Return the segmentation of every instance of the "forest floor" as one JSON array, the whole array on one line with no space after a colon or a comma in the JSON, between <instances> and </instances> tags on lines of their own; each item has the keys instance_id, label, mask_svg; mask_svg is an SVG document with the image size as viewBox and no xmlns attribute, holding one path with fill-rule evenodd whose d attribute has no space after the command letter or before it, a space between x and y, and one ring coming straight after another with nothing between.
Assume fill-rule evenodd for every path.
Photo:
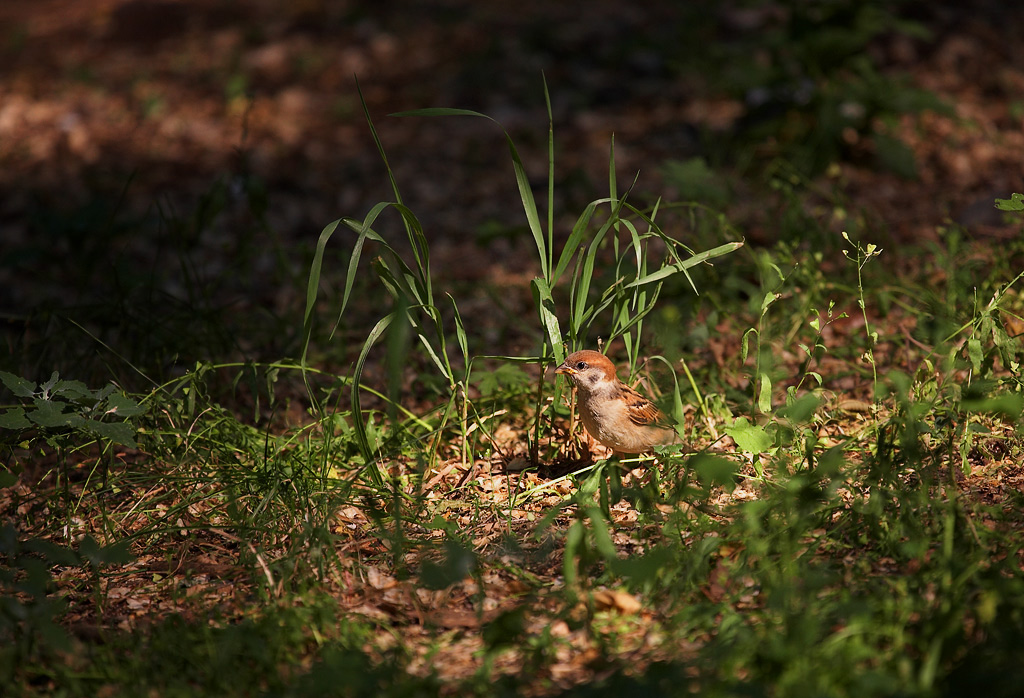
<instances>
[{"instance_id":1,"label":"forest floor","mask_svg":"<svg viewBox=\"0 0 1024 698\"><path fill-rule=\"evenodd\" d=\"M995 208L994 202L1024 188L1024 13L982 2L970 12L952 4L927 11L928 39L893 32L871 41L867 50L882 69L935 96L945 107L881 118L870 130L906 144L914 165L885 167L884 141L850 128L839 133L839 156L820 171L793 179L804 218L818 225L817 239L780 231L784 197L751 162L783 158L779 141L732 141L749 106L679 67L689 53L658 50L686 38L669 1L644 4L517 2L514 12L495 4L452 1L355 3L189 0L6 0L0 14L0 214L5 262L0 265L0 306L10 358L0 368L43 381L53 369L70 378L94 379L116 356L171 381L199 360L269 362L300 354L309 264L322 227L342 216L360 219L377 203L394 197L363 111L364 99L407 205L422 221L438 285L453 289L475 353L531 356L539 345L530 282L539 272L500 128L485 119L392 118L389 113L431 107L466 107L494 117L516 142L539 201L546 195L548 116L541 73L549 91L556 148L555 226L563 240L585 203L607 194L610 142L621 190L633 181L639 199L690 197L693 185L668 164L706 159L710 190L749 250L772 249L788 236L794 297L843 267L840 232L850 229L883 248L874 277L892 281L862 312L852 288L819 334L824 347L857 346L870 326L882 339L873 349L879 371L939 372L943 355L963 360L944 380L969 384L972 346L965 339L941 355L933 308L909 306L910 286L969 297L1015 279L1022 223ZM568 473L593 463L556 447L568 424L553 426L549 463L522 471L530 455L529 390L515 392L492 362L484 372L509 400L509 415L487 435L485 457L448 444L420 475L421 508L436 517L390 539L375 504L354 497L329 517L337 561L318 586L347 614L376 624L363 643L377 660L402 644L408 673L454 683L478 675L494 619L519 622L515 637L546 637L558 646L542 663L546 684L528 690L547 694L700 649L662 643L662 610L619 588L595 590L578 609L561 610L567 570L559 536L532 538L539 522L564 533L582 516L564 505L579 485ZM135 634L166 619L241 618L265 603L302 606L285 592L288 574L267 561L275 550L296 554L286 534L257 546L220 522L215 500L189 500L185 469L201 479L203 462L166 466L167 479L130 480L132 470L160 472L152 452L121 447L112 459L122 489L110 498L86 499L102 457L88 446L39 456L15 448L19 482L0 491L0 515L21 533L56 542L115 530L128 538L152 524L152 513L192 502L175 522L102 579L68 566L54 578L70 603L59 623L85 644L111 629ZM818 449L843 444L853 463L873 452L874 427L899 413L894 403L876 405L861 351L816 356L832 418L816 427ZM963 454L963 468L943 463L961 498L1007 510L1024 484L1015 424L994 420ZM707 301L686 316L708 331L687 365L697 375L717 374L722 394L752 393L746 342L757 313L728 314ZM402 534L442 545L451 525L488 567L438 590L407 573L424 565L423 549L394 552ZM358 283L351 309L330 349L324 329L311 356L326 373L347 374L373 321L387 311L372 290ZM310 420L303 382L291 379L280 384L281 411L272 411L255 390L225 408L282 435ZM698 589L709 602L756 606L757 589L728 578L733 548L718 548ZM760 497L759 459L746 455L739 485L718 490L699 504L724 520L731 505ZM695 448L737 450L724 418L687 406L684 424ZM623 500L608 507L610 541L621 556L650 542L630 525L655 526ZM404 407L424 416L436 407L421 356L410 364ZM783 391L809 370L804 353L776 343L775 388ZM495 674L522 672L533 660L526 644L489 660ZM340 242L329 245L322 287L341 288L347 259ZM638 492L677 475L642 466L623 477ZM773 18L726 9L719 22L737 34ZM1008 293L1002 327L1017 342L1022 304ZM817 251L836 255L818 262L822 275L799 276L800 259ZM744 157L720 158L706 147L708 138L741 147ZM399 479L419 466L409 454L383 466ZM388 366L371 360L363 380L382 389ZM598 633L577 616L611 612ZM799 319L782 317L780 335L797 336ZM60 531L54 528L50 497L63 500ZM729 276L696 277L700 291ZM613 643L617 664L603 664ZM996 361L1000 381L1012 370Z\"/></svg>"}]
</instances>

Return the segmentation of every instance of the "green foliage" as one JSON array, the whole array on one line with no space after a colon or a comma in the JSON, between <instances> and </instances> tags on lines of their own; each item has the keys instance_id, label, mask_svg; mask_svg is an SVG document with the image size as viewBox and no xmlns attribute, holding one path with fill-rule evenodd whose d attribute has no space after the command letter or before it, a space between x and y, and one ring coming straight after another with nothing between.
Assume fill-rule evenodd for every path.
<instances>
[{"instance_id":1,"label":"green foliage","mask_svg":"<svg viewBox=\"0 0 1024 698\"><path fill-rule=\"evenodd\" d=\"M627 202L628 191L621 198L617 195L614 143L609 158L609 198L592 201L580 215L556 260L554 229L554 139L549 103L547 228L545 232L523 163L510 136L505 134L524 211L534 242L541 274L530 283L546 347L545 358L551 351L557 364L564 358L566 342L573 348L581 347L591 325L599 314L610 308L611 318L608 341L623 335L630 355L634 359L643 319L654 307L664 281L681 272L693 286L688 269L738 249L743 243L729 243L699 254L695 253L677 239L664 233L654 222L658 205L648 214ZM573 264L574 257L576 261L570 289L569 330L563 333L560 318L567 314L559 312L554 295L556 285ZM457 109L425 109L399 114L403 116L463 116L491 118L477 112ZM614 276L595 277L595 264L599 253L610 247L615 258ZM655 239L669 249L656 270L648 271L648 246ZM595 231L592 227L599 207L609 206L609 215ZM648 227L646 232L641 232L625 214L632 214ZM629 231L628 243L620 249L619 229ZM593 298L592 285L599 281L603 290L598 300ZM624 267L635 262L635 273Z\"/></svg>"},{"instance_id":2,"label":"green foliage","mask_svg":"<svg viewBox=\"0 0 1024 698\"><path fill-rule=\"evenodd\" d=\"M356 698L380 695L438 695L438 681L432 677L417 679L406 672L407 660L398 654L372 658L363 648L370 636L369 627L338 618L339 608L329 597L309 595L293 606L271 605L260 617L235 620L217 617L195 621L176 615L152 624L141 644L136 634L117 631L106 633L105 642L85 650L90 671L74 673L58 670L30 677L35 680L55 677L61 681L66 695L89 696L103 690L131 696L153 695L188 696L200 692L228 696L271 695L287 696L334 695ZM308 638L312 630L321 641L311 648Z\"/></svg>"},{"instance_id":3,"label":"green foliage","mask_svg":"<svg viewBox=\"0 0 1024 698\"><path fill-rule=\"evenodd\" d=\"M1018 193L1013 193L1010 199L996 199L996 207L1001 210L1015 212L1024 211L1024 194Z\"/></svg>"},{"instance_id":4,"label":"green foliage","mask_svg":"<svg viewBox=\"0 0 1024 698\"><path fill-rule=\"evenodd\" d=\"M67 440L68 434L79 434L126 446L135 446L135 426L133 421L145 414L146 408L110 384L99 390L91 390L81 381L60 379L57 371L45 382L39 384L0 370L0 381L24 405L6 409L0 416L0 427L4 442L13 443L23 440L41 438L52 446L59 440Z\"/></svg>"},{"instance_id":5,"label":"green foliage","mask_svg":"<svg viewBox=\"0 0 1024 698\"><path fill-rule=\"evenodd\" d=\"M9 683L20 672L22 662L50 661L56 652L70 650L72 645L70 636L58 622L68 604L54 593L54 578L51 570L55 567L87 567L97 574L102 567L123 564L132 559L123 543L101 546L90 536L83 538L77 550L35 537L22 537L13 524L5 524L0 530L0 682Z\"/></svg>"}]
</instances>

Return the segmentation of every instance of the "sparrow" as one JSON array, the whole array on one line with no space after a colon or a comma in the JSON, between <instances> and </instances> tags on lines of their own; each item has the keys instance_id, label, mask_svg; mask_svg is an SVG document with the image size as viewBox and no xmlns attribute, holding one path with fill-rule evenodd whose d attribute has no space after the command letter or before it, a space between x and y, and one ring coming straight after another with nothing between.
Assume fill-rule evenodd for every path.
<instances>
[{"instance_id":1,"label":"sparrow","mask_svg":"<svg viewBox=\"0 0 1024 698\"><path fill-rule=\"evenodd\" d=\"M581 420L587 432L603 445L619 453L642 453L650 451L656 446L679 442L678 434L665 423L663 415L652 402L618 379L614 364L604 355L596 351L585 350L572 353L556 369L556 373L566 375L576 388L579 400Z\"/></svg>"}]
</instances>

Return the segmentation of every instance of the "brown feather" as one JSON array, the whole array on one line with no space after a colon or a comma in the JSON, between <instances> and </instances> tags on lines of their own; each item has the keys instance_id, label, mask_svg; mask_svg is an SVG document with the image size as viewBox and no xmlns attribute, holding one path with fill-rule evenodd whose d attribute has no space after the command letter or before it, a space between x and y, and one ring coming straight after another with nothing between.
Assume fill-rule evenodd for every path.
<instances>
[{"instance_id":1,"label":"brown feather","mask_svg":"<svg viewBox=\"0 0 1024 698\"><path fill-rule=\"evenodd\" d=\"M620 383L620 388L627 405L629 418L635 424L639 426L647 426L654 425L663 421L663 416L659 409L650 401L625 384Z\"/></svg>"}]
</instances>

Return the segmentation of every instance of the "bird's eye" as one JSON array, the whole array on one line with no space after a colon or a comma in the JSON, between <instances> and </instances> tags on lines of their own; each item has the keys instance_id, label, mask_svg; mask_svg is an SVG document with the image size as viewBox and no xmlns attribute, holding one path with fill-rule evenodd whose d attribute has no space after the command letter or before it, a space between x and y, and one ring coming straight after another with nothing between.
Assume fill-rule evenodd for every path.
<instances>
[{"instance_id":1,"label":"bird's eye","mask_svg":"<svg viewBox=\"0 0 1024 698\"><path fill-rule=\"evenodd\" d=\"M576 365L577 370L583 370L587 368L587 364L583 361L579 361Z\"/></svg>"}]
</instances>

